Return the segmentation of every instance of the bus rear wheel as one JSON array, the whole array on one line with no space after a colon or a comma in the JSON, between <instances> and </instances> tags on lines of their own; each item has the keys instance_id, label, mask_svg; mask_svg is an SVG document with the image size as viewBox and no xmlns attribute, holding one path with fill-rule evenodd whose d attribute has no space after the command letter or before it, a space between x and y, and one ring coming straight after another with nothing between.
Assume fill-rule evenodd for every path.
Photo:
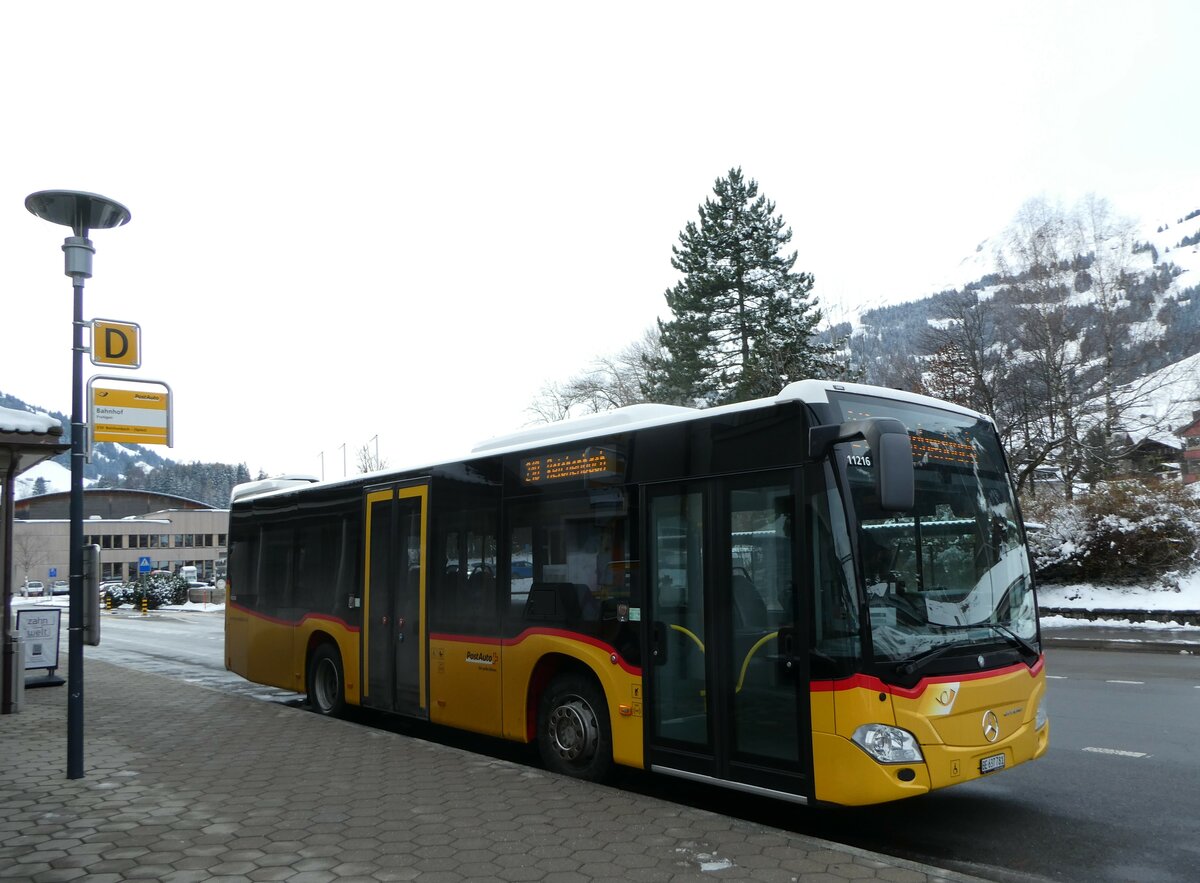
<instances>
[{"instance_id":1,"label":"bus rear wheel","mask_svg":"<svg viewBox=\"0 0 1200 883\"><path fill-rule=\"evenodd\" d=\"M328 716L340 716L345 706L343 668L338 650L329 644L321 644L313 653L310 659L307 676L307 687L309 703L313 710L320 714Z\"/></svg>"},{"instance_id":2,"label":"bus rear wheel","mask_svg":"<svg viewBox=\"0 0 1200 883\"><path fill-rule=\"evenodd\" d=\"M575 673L556 676L543 694L539 704L538 723L538 747L544 763L554 772L592 781L601 781L612 767L612 743L607 706L603 692L592 679Z\"/></svg>"}]
</instances>

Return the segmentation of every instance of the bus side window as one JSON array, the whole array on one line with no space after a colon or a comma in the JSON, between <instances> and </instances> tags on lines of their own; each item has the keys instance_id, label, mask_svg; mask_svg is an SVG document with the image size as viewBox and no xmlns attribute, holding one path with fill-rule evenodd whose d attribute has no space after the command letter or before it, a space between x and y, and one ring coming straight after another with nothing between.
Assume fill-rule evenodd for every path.
<instances>
[{"instance_id":1,"label":"bus side window","mask_svg":"<svg viewBox=\"0 0 1200 883\"><path fill-rule=\"evenodd\" d=\"M616 627L619 607L629 608L632 566L634 562L630 523L623 505L617 505L611 491L595 500L574 498L528 501L516 504L509 510L510 600L508 607L509 633L537 622L553 623L588 634L600 635L604 621Z\"/></svg>"},{"instance_id":2,"label":"bus side window","mask_svg":"<svg viewBox=\"0 0 1200 883\"><path fill-rule=\"evenodd\" d=\"M229 558L232 562L232 567L229 573L229 586L230 600L248 609L257 609L258 603L257 570L259 545L257 530L249 535L232 540L229 552Z\"/></svg>"},{"instance_id":3,"label":"bus side window","mask_svg":"<svg viewBox=\"0 0 1200 883\"><path fill-rule=\"evenodd\" d=\"M447 517L434 539L434 595L431 606L434 616L432 628L451 630L466 634L490 634L497 629L499 583L497 579L497 541L494 510L476 510L454 513Z\"/></svg>"}]
</instances>

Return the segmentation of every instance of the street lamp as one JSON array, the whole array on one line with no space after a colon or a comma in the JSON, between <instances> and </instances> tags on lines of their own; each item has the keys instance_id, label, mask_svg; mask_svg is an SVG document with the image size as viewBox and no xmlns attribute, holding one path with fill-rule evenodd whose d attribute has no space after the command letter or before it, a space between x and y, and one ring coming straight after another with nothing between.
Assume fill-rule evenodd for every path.
<instances>
[{"instance_id":1,"label":"street lamp","mask_svg":"<svg viewBox=\"0 0 1200 883\"><path fill-rule=\"evenodd\" d=\"M73 235L66 238L62 247L65 257L65 274L72 277L74 298L72 372L71 461L69 575L68 738L67 778L76 779L83 777L83 474L85 450L84 442L82 356L85 350L83 343L83 281L92 276L92 257L95 251L88 237L89 230L122 226L130 220L130 212L123 205L100 195L78 191L56 190L35 192L26 198L25 207L41 219L72 228Z\"/></svg>"}]
</instances>

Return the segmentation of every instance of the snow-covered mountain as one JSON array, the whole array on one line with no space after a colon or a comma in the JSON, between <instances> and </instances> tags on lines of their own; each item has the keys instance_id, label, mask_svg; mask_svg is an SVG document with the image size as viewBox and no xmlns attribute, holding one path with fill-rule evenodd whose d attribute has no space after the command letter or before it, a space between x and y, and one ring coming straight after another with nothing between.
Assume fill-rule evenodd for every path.
<instances>
[{"instance_id":1,"label":"snow-covered mountain","mask_svg":"<svg viewBox=\"0 0 1200 883\"><path fill-rule=\"evenodd\" d=\"M245 464L197 463L182 464L163 457L146 447L106 442L94 446L84 472L84 487L97 486L146 490L172 494L221 507L228 505L230 490L235 484L251 480ZM42 463L19 476L14 485L14 497L20 499L42 493L68 491L70 487L70 452ZM11 410L46 413L14 396L0 392L0 406ZM63 443L70 443L70 421L64 414L49 412L50 416L57 418L64 427Z\"/></svg>"},{"instance_id":2,"label":"snow-covered mountain","mask_svg":"<svg viewBox=\"0 0 1200 883\"><path fill-rule=\"evenodd\" d=\"M40 463L21 474L14 480L14 498L20 500L34 495L39 489L38 483L40 479L42 484L40 489L42 493L66 492L70 490L71 473L69 468L54 460L48 460ZM88 481L85 477L85 487L94 484L95 480Z\"/></svg>"},{"instance_id":3,"label":"snow-covered mountain","mask_svg":"<svg viewBox=\"0 0 1200 883\"><path fill-rule=\"evenodd\" d=\"M882 385L910 387L929 379L933 355L950 342L968 310L981 326L976 330L987 339L989 356L1006 366L1029 364L1034 360L1031 317L1044 316L1046 333L1058 337L1059 357L1077 396L1099 395L1104 384L1121 386L1125 391L1147 390L1129 411L1157 417L1156 425L1187 423L1200 395L1200 364L1193 357L1200 353L1200 209L1195 207L1140 225L1111 221L1098 227L1105 235L1081 236L1080 214L1047 212L1018 219L1009 230L983 243L948 275L945 287L920 298L864 307L831 330L834 338L846 338L851 365L864 373L864 380Z\"/></svg>"}]
</instances>

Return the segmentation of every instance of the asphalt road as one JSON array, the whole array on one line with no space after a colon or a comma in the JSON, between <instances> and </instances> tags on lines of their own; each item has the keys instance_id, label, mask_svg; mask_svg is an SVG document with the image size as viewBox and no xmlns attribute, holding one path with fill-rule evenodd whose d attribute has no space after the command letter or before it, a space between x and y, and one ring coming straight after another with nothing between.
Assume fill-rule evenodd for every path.
<instances>
[{"instance_id":1,"label":"asphalt road","mask_svg":"<svg viewBox=\"0 0 1200 883\"><path fill-rule=\"evenodd\" d=\"M85 648L85 661L91 658L178 678L187 682L274 701L294 701L296 694L247 682L239 676L225 670L223 659L224 635L224 616L220 613L197 613L153 612L145 616L129 611L103 615L100 646ZM61 653L66 654L65 614Z\"/></svg>"},{"instance_id":2,"label":"asphalt road","mask_svg":"<svg viewBox=\"0 0 1200 883\"><path fill-rule=\"evenodd\" d=\"M1200 841L1196 836L1196 819L1200 819L1200 766L1195 752L1200 730L1200 657L1192 655L1052 648L1047 652L1052 746L1044 759L988 779L900 803L854 810L800 807L639 773L622 773L619 786L843 843L999 881L1134 881L1156 883L1200 880ZM252 684L223 670L223 619L220 615L156 613L146 617L123 613L105 618L100 647L86 647L86 656L269 700L296 704L296 695ZM522 761L532 759L526 748L365 714L361 721Z\"/></svg>"}]
</instances>

